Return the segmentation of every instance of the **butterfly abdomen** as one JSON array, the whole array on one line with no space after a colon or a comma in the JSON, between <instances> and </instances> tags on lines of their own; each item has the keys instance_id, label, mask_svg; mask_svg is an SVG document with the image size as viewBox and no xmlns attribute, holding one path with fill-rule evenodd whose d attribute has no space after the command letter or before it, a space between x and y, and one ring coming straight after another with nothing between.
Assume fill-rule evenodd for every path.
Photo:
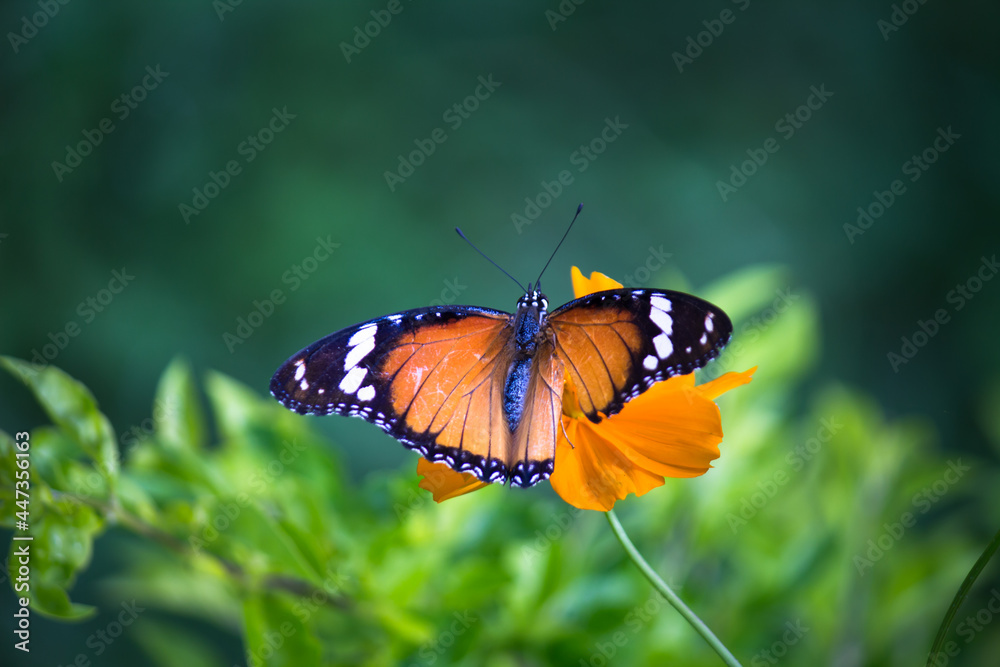
<instances>
[{"instance_id":1,"label":"butterfly abdomen","mask_svg":"<svg viewBox=\"0 0 1000 667\"><path fill-rule=\"evenodd\" d=\"M504 413L509 431L514 432L519 424L524 411L526 394L531 377L532 359L528 357L514 360L508 372L504 388Z\"/></svg>"}]
</instances>

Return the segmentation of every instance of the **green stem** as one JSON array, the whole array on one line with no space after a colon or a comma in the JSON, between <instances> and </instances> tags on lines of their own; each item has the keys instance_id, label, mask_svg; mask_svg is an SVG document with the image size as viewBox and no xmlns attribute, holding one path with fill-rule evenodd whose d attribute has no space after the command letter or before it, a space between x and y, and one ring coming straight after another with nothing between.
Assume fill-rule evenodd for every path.
<instances>
[{"instance_id":1,"label":"green stem","mask_svg":"<svg viewBox=\"0 0 1000 667\"><path fill-rule=\"evenodd\" d=\"M629 538L613 510L609 510L606 514L609 523L616 536L633 562L646 577L657 591L663 596L706 641L716 652L725 663L731 667L741 667L740 663L707 626L677 595L659 576L652 568L638 551Z\"/></svg>"},{"instance_id":2,"label":"green stem","mask_svg":"<svg viewBox=\"0 0 1000 667\"><path fill-rule=\"evenodd\" d=\"M928 656L927 665L933 665L943 645L949 629L955 615L981 572L1000 546L1000 531L998 531L968 574L960 587L942 621Z\"/></svg>"}]
</instances>

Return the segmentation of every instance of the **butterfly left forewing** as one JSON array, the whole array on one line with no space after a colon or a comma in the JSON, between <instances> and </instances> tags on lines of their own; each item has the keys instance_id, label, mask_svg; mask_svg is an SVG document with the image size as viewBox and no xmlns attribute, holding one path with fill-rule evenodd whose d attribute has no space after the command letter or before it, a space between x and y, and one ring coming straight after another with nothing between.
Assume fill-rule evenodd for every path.
<instances>
[{"instance_id":1,"label":"butterfly left forewing","mask_svg":"<svg viewBox=\"0 0 1000 667\"><path fill-rule=\"evenodd\" d=\"M643 289L617 289L592 294L565 304L549 316L549 323L556 337L556 350L566 369L566 376L573 384L583 412L593 421L619 412L626 402L647 389L654 383L672 376L686 374L704 366L718 355L731 336L732 326L728 316L718 307L691 295L665 290Z\"/></svg>"},{"instance_id":2,"label":"butterfly left forewing","mask_svg":"<svg viewBox=\"0 0 1000 667\"><path fill-rule=\"evenodd\" d=\"M504 333L510 327L510 314L489 309L456 306L419 309L378 318L331 334L289 358L272 377L271 392L285 407L302 414L339 414L359 417L374 423L408 447L435 461L442 461L458 471L468 471L487 482L506 478L510 436L504 428L501 397L510 353Z\"/></svg>"}]
</instances>

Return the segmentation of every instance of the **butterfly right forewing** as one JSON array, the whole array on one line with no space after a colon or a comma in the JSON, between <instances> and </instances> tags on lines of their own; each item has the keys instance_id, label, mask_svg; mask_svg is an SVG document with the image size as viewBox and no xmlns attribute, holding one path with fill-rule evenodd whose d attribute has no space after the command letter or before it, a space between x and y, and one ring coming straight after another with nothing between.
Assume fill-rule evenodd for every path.
<instances>
[{"instance_id":1,"label":"butterfly right forewing","mask_svg":"<svg viewBox=\"0 0 1000 667\"><path fill-rule=\"evenodd\" d=\"M556 335L558 354L566 366L566 376L573 384L583 412L593 421L618 413L627 402L657 382L672 376L686 374L704 366L718 354L731 336L732 326L728 316L720 308L686 293L651 289L617 289L595 293L567 303L549 315L549 323Z\"/></svg>"}]
</instances>

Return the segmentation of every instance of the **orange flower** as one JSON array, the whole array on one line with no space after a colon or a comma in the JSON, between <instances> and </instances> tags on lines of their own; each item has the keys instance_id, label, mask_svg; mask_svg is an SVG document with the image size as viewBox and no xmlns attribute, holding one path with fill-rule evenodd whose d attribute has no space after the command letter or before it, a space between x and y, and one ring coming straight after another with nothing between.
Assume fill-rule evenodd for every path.
<instances>
[{"instance_id":1,"label":"orange flower","mask_svg":"<svg viewBox=\"0 0 1000 667\"><path fill-rule=\"evenodd\" d=\"M750 381L756 367L741 373L728 373L706 384L694 386L694 374L673 377L658 383L626 404L621 411L596 423L590 422L581 412L572 382L567 380L564 388L562 421L565 434L560 433L557 442L554 469L550 481L554 489L566 502L579 508L606 511L631 492L639 496L665 483L665 477L695 477L705 473L720 454L718 446L722 439L721 416L714 399L725 392ZM487 486L471 474L455 472L442 463L433 463L420 458L417 470L423 477L419 487L431 491L437 503ZM598 291L622 288L621 284L595 271L588 279L574 266L571 274L576 298Z\"/></svg>"}]
</instances>

